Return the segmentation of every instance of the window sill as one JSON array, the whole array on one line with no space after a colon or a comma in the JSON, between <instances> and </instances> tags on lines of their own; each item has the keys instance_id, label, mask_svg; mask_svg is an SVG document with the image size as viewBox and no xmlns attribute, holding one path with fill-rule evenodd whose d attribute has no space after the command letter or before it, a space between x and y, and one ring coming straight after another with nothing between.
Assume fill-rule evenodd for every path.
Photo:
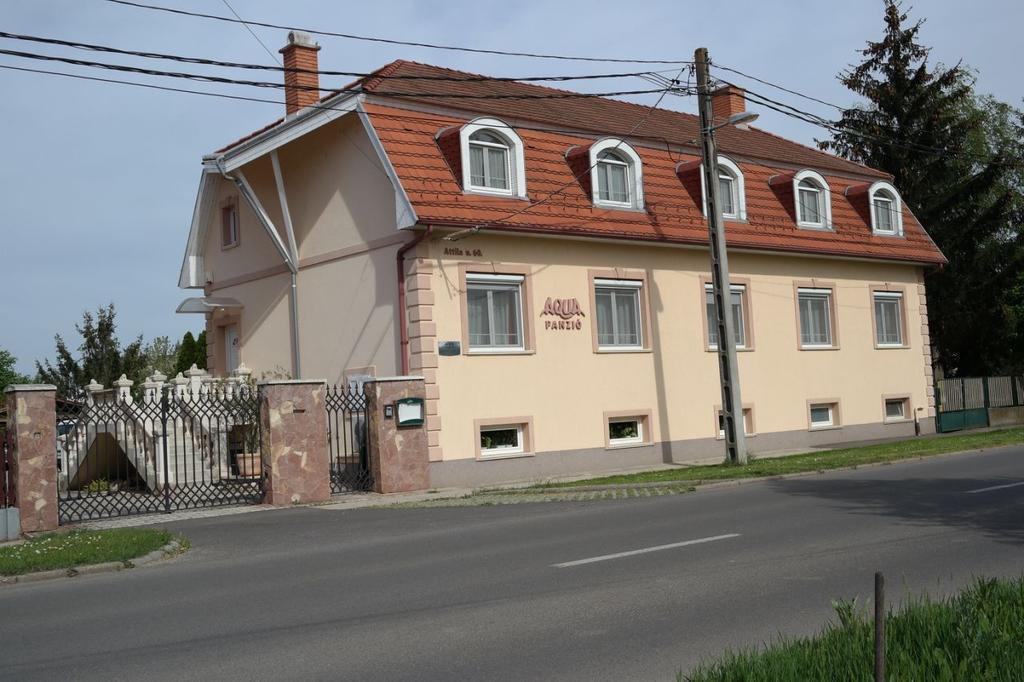
<instances>
[{"instance_id":1,"label":"window sill","mask_svg":"<svg viewBox=\"0 0 1024 682\"><path fill-rule=\"evenodd\" d=\"M239 242L234 242L236 243L226 245L222 244L221 247L221 251L228 251L236 248L239 246Z\"/></svg>"},{"instance_id":2,"label":"window sill","mask_svg":"<svg viewBox=\"0 0 1024 682\"><path fill-rule=\"evenodd\" d=\"M818 225L802 223L798 222L796 227L799 229L815 231L822 232L835 232L834 228L826 225Z\"/></svg>"},{"instance_id":3,"label":"window sill","mask_svg":"<svg viewBox=\"0 0 1024 682\"><path fill-rule=\"evenodd\" d=\"M653 349L647 348L632 348L598 347L595 351L595 353L602 354L620 354L643 353L651 353Z\"/></svg>"},{"instance_id":4,"label":"window sill","mask_svg":"<svg viewBox=\"0 0 1024 682\"><path fill-rule=\"evenodd\" d=\"M895 424L903 424L910 423L914 420L905 417L901 418L884 419L882 423L886 425Z\"/></svg>"},{"instance_id":5,"label":"window sill","mask_svg":"<svg viewBox=\"0 0 1024 682\"><path fill-rule=\"evenodd\" d=\"M527 350L492 350L494 351L476 349L467 351L464 355L471 356L517 356L532 355L536 354L536 351L531 349Z\"/></svg>"},{"instance_id":6,"label":"window sill","mask_svg":"<svg viewBox=\"0 0 1024 682\"><path fill-rule=\"evenodd\" d=\"M891 238L905 238L904 234L897 232L879 232L873 231L872 236Z\"/></svg>"},{"instance_id":7,"label":"window sill","mask_svg":"<svg viewBox=\"0 0 1024 682\"><path fill-rule=\"evenodd\" d=\"M798 350L805 351L836 351L840 349L840 347L835 345L827 346L807 346L801 345Z\"/></svg>"},{"instance_id":8,"label":"window sill","mask_svg":"<svg viewBox=\"0 0 1024 682\"><path fill-rule=\"evenodd\" d=\"M637 206L632 204L598 201L594 201L592 205L596 208L618 210L639 213L645 213L646 209L642 206Z\"/></svg>"},{"instance_id":9,"label":"window sill","mask_svg":"<svg viewBox=\"0 0 1024 682\"><path fill-rule=\"evenodd\" d=\"M464 195L480 197L488 197L502 199L506 199L522 201L529 201L527 196L508 191L494 190L488 190L484 188L470 187L463 190Z\"/></svg>"},{"instance_id":10,"label":"window sill","mask_svg":"<svg viewBox=\"0 0 1024 682\"><path fill-rule=\"evenodd\" d=\"M617 443L608 443L605 448L605 450L615 450L632 449L651 446L653 443L646 441L638 441L640 442Z\"/></svg>"},{"instance_id":11,"label":"window sill","mask_svg":"<svg viewBox=\"0 0 1024 682\"><path fill-rule=\"evenodd\" d=\"M843 427L840 425L832 425L828 426L811 426L807 431L812 432L838 430Z\"/></svg>"},{"instance_id":12,"label":"window sill","mask_svg":"<svg viewBox=\"0 0 1024 682\"><path fill-rule=\"evenodd\" d=\"M735 352L751 352L756 349L753 347L736 347ZM708 346L705 350L710 353L718 353L718 346Z\"/></svg>"},{"instance_id":13,"label":"window sill","mask_svg":"<svg viewBox=\"0 0 1024 682\"><path fill-rule=\"evenodd\" d=\"M485 454L481 453L477 458L477 461L491 461L511 459L521 458L534 457L535 453L531 452L515 452L517 453L497 454Z\"/></svg>"},{"instance_id":14,"label":"window sill","mask_svg":"<svg viewBox=\"0 0 1024 682\"><path fill-rule=\"evenodd\" d=\"M899 345L893 344L875 344L874 348L877 350L894 350L909 349L911 346L904 344Z\"/></svg>"}]
</instances>

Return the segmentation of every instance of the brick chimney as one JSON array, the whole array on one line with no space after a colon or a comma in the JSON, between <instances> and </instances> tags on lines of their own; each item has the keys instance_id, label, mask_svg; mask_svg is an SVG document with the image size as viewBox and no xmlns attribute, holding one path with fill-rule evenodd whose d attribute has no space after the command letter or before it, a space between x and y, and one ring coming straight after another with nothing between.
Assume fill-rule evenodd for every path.
<instances>
[{"instance_id":1,"label":"brick chimney","mask_svg":"<svg viewBox=\"0 0 1024 682\"><path fill-rule=\"evenodd\" d=\"M288 44L278 51L283 55L283 66L287 69L298 69L303 71L285 71L284 79L285 89L286 113L290 115L320 100L318 69L318 53L320 47L309 34L299 31L291 31L288 35Z\"/></svg>"},{"instance_id":2,"label":"brick chimney","mask_svg":"<svg viewBox=\"0 0 1024 682\"><path fill-rule=\"evenodd\" d=\"M731 116L745 111L745 90L731 85L725 85L712 92L712 102L713 116L716 122L723 121Z\"/></svg>"}]
</instances>

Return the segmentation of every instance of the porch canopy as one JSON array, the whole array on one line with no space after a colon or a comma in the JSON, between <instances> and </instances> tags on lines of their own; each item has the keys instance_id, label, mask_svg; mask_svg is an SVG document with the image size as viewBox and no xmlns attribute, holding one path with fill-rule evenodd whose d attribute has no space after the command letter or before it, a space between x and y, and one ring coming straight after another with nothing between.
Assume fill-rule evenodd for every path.
<instances>
[{"instance_id":1,"label":"porch canopy","mask_svg":"<svg viewBox=\"0 0 1024 682\"><path fill-rule=\"evenodd\" d=\"M218 310L239 309L243 307L241 302L236 299L228 297L191 297L183 300L176 309L176 313L212 313Z\"/></svg>"}]
</instances>

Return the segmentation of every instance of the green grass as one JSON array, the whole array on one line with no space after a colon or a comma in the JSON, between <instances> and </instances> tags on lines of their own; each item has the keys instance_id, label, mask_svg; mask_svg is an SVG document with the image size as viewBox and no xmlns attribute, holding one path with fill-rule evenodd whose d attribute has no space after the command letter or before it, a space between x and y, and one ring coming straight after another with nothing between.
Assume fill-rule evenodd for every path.
<instances>
[{"instance_id":1,"label":"green grass","mask_svg":"<svg viewBox=\"0 0 1024 682\"><path fill-rule=\"evenodd\" d=\"M96 531L80 530L49 533L34 537L19 545L0 548L0 575L19 575L33 572L115 561L126 562L160 548L170 542L172 535L166 531L153 529L126 528Z\"/></svg>"},{"instance_id":2,"label":"green grass","mask_svg":"<svg viewBox=\"0 0 1024 682\"><path fill-rule=\"evenodd\" d=\"M772 476L802 472L817 471L920 457L945 453L994 447L1024 443L1024 427L1003 430L968 433L958 435L921 437L875 445L813 452L774 458L754 459L745 465L732 465L724 464L687 467L602 477L563 483L542 484L535 488L556 488L616 484L629 484L684 481L697 483L731 479Z\"/></svg>"},{"instance_id":3,"label":"green grass","mask_svg":"<svg viewBox=\"0 0 1024 682\"><path fill-rule=\"evenodd\" d=\"M921 598L909 602L896 611L890 610L886 620L887 680L964 681L968 680L1005 681L1024 679L1024 581L1019 578L1012 580L979 580L957 596L938 601ZM807 638L779 639L764 648L728 653L719 660L703 664L688 675L678 674L677 679L692 682L759 682L831 680L871 680L873 670L873 618L852 601L836 603L837 619L816 636Z\"/></svg>"}]
</instances>

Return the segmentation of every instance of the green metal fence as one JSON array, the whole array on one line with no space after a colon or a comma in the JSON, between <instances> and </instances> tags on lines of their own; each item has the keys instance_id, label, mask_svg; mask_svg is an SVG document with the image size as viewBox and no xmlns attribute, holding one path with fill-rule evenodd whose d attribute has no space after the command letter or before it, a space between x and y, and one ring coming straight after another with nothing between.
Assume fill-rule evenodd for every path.
<instances>
[{"instance_id":1,"label":"green metal fence","mask_svg":"<svg viewBox=\"0 0 1024 682\"><path fill-rule=\"evenodd\" d=\"M991 422L990 408L1003 408L1024 407L1024 377L1000 376L1002 377L973 377L940 379L936 385L936 408L937 420L936 427L939 432L948 432L989 426Z\"/></svg>"}]
</instances>

